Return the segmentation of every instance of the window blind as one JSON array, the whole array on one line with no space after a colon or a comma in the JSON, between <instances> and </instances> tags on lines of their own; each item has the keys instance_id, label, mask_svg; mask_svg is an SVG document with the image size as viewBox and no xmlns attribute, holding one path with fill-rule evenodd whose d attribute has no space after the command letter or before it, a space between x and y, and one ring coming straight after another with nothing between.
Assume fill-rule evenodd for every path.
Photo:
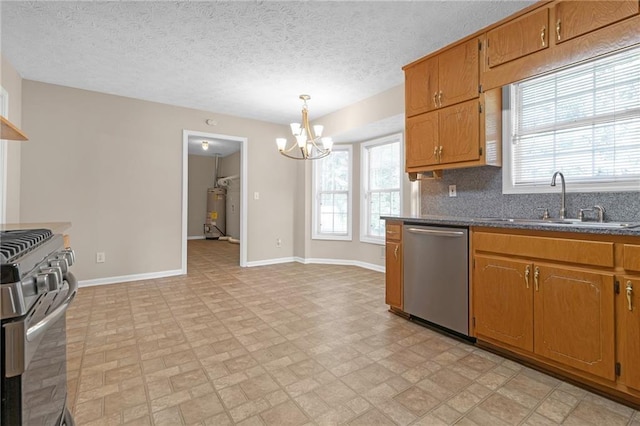
<instances>
[{"instance_id":1,"label":"window blind","mask_svg":"<svg viewBox=\"0 0 640 426\"><path fill-rule=\"evenodd\" d=\"M514 187L541 184L548 185L550 177L555 170L560 170L573 182L597 184L611 182L640 182L640 48L635 48L543 76L512 85L512 177Z\"/></svg>"}]
</instances>

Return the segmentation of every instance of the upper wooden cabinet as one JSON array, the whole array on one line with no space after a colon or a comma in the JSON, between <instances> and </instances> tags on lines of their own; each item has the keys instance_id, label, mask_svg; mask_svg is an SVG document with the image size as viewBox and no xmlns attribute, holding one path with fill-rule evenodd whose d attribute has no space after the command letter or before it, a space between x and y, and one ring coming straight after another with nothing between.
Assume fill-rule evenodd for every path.
<instances>
[{"instance_id":1,"label":"upper wooden cabinet","mask_svg":"<svg viewBox=\"0 0 640 426\"><path fill-rule=\"evenodd\" d=\"M1 128L0 139L7 140L13 140L24 141L28 140L27 136L17 127L4 117L0 115Z\"/></svg>"},{"instance_id":2,"label":"upper wooden cabinet","mask_svg":"<svg viewBox=\"0 0 640 426\"><path fill-rule=\"evenodd\" d=\"M486 29L487 47L480 78L482 86L486 90L507 85L528 78L539 75L639 44L640 40L640 0L609 0L603 1L577 0L557 0L548 2L541 2Z\"/></svg>"},{"instance_id":3,"label":"upper wooden cabinet","mask_svg":"<svg viewBox=\"0 0 640 426\"><path fill-rule=\"evenodd\" d=\"M572 1L562 0L556 2L553 7L555 19L554 22L554 34L556 45L627 18L640 14L640 3L636 0L579 1Z\"/></svg>"},{"instance_id":4,"label":"upper wooden cabinet","mask_svg":"<svg viewBox=\"0 0 640 426\"><path fill-rule=\"evenodd\" d=\"M548 48L549 44L549 9L543 8L529 13L495 28L487 33L487 66L491 68L538 51Z\"/></svg>"},{"instance_id":5,"label":"upper wooden cabinet","mask_svg":"<svg viewBox=\"0 0 640 426\"><path fill-rule=\"evenodd\" d=\"M480 39L472 39L464 43L457 45L438 54L409 65L404 68L405 74L405 91L406 115L409 117L479 97L479 57Z\"/></svg>"}]
</instances>

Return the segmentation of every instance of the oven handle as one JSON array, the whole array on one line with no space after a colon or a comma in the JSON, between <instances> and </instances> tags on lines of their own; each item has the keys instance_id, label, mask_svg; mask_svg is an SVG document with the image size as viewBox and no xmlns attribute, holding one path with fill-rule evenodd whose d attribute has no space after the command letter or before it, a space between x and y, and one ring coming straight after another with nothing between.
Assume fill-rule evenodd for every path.
<instances>
[{"instance_id":1,"label":"oven handle","mask_svg":"<svg viewBox=\"0 0 640 426\"><path fill-rule=\"evenodd\" d=\"M43 333L54 323L63 316L76 295L78 290L78 283L76 277L70 272L65 273L65 279L69 285L69 292L67 298L56 308L40 321L27 329L26 334L26 339L29 343L35 340Z\"/></svg>"}]
</instances>

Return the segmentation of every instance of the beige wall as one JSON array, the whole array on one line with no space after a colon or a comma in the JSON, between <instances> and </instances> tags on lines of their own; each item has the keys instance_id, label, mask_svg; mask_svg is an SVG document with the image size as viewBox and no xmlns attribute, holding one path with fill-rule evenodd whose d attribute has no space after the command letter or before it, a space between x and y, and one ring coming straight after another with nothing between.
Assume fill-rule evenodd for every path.
<instances>
[{"instance_id":1,"label":"beige wall","mask_svg":"<svg viewBox=\"0 0 640 426\"><path fill-rule=\"evenodd\" d=\"M214 186L214 180L215 158L210 156L188 155L188 228L187 235L190 237L204 237L203 226L206 220L207 208L207 189Z\"/></svg>"},{"instance_id":2,"label":"beige wall","mask_svg":"<svg viewBox=\"0 0 640 426\"><path fill-rule=\"evenodd\" d=\"M79 259L74 269L80 281L178 270L181 266L182 134L183 129L248 138L248 191L261 193L258 201L249 196L247 224L247 262L293 256L293 214L294 210L296 162L282 158L275 148L275 138L287 133L287 127L268 123L25 80L23 84L23 126L31 141L22 147L21 202L21 222L72 221L71 241ZM95 254L98 250L106 252L106 263L95 264ZM214 118L218 124L214 129L204 123L207 118ZM283 247L275 249L275 238L283 238Z\"/></svg>"},{"instance_id":3,"label":"beige wall","mask_svg":"<svg viewBox=\"0 0 640 426\"><path fill-rule=\"evenodd\" d=\"M20 184L21 162L21 149L22 145L30 142L11 141L7 141L7 196L6 223L15 223L20 221ZM9 95L9 113L7 118L18 127L22 127L22 79L10 63L2 55L1 62L0 73L1 85L6 90Z\"/></svg>"},{"instance_id":4,"label":"beige wall","mask_svg":"<svg viewBox=\"0 0 640 426\"><path fill-rule=\"evenodd\" d=\"M347 260L378 266L384 266L383 245L360 242L360 147L358 143L364 140L356 140L353 145L353 204L352 241L337 241L315 240L311 239L312 202L311 189L311 165L308 161L302 170L298 170L297 177L305 182L303 189L306 195L296 202L296 216L301 215L305 219L296 221L296 256L309 259L324 259ZM400 85L380 94L350 106L316 120L325 126L324 134L332 135L350 132L376 122L404 113L404 85ZM408 214L410 210L410 184L405 173L403 185L404 194L403 205L403 213ZM386 136L384 133L377 136Z\"/></svg>"}]
</instances>

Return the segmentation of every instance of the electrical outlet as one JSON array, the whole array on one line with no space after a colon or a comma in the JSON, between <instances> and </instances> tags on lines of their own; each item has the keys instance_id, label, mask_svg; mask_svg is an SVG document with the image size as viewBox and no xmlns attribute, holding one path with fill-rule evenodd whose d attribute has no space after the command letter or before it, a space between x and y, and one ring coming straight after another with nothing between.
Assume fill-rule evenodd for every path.
<instances>
[{"instance_id":1,"label":"electrical outlet","mask_svg":"<svg viewBox=\"0 0 640 426\"><path fill-rule=\"evenodd\" d=\"M96 263L105 263L106 261L106 259L105 252L97 252L96 255Z\"/></svg>"},{"instance_id":2,"label":"electrical outlet","mask_svg":"<svg viewBox=\"0 0 640 426\"><path fill-rule=\"evenodd\" d=\"M449 197L456 197L457 195L456 185L449 185Z\"/></svg>"},{"instance_id":3,"label":"electrical outlet","mask_svg":"<svg viewBox=\"0 0 640 426\"><path fill-rule=\"evenodd\" d=\"M276 247L279 248L282 246L282 242L281 238L277 238L276 241Z\"/></svg>"}]
</instances>

